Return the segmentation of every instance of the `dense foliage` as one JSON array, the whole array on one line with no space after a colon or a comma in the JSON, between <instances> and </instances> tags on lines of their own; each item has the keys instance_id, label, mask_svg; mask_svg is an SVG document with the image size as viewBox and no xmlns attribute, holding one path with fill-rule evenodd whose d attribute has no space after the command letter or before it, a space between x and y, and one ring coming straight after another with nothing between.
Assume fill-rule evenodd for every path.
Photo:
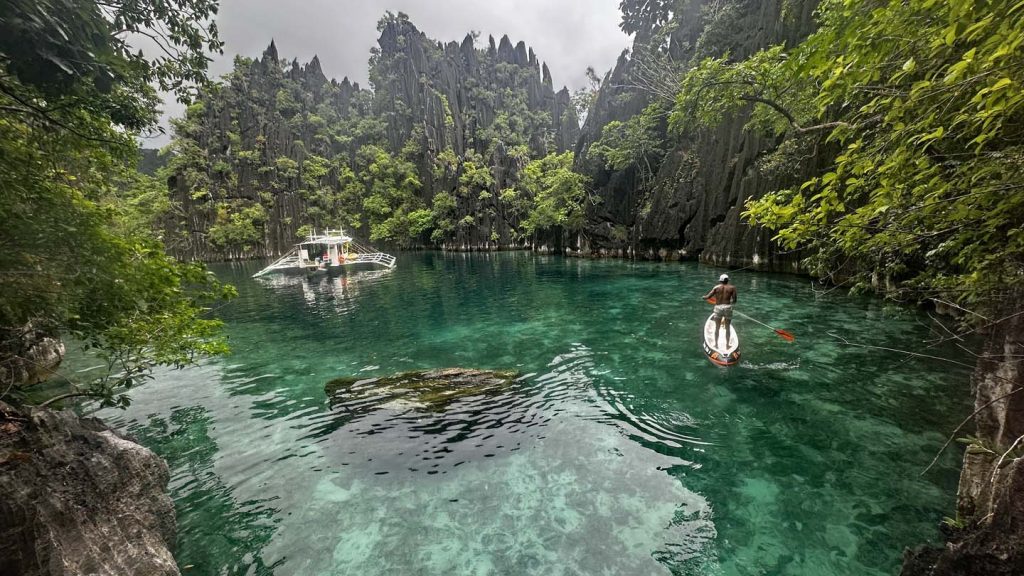
<instances>
[{"instance_id":1,"label":"dense foliage","mask_svg":"<svg viewBox=\"0 0 1024 576\"><path fill-rule=\"evenodd\" d=\"M752 222L773 228L783 246L813 248L812 266L820 275L852 275L861 282L881 281L915 299L936 298L988 309L1002 304L1024 275L1024 51L1024 4L1015 1L833 0L820 5L821 30L790 51L776 46L744 60L708 59L686 76L672 119L678 125L690 120L706 125L749 104L756 105L751 128L829 140L842 148L831 169L798 188L778 191L747 205Z\"/></svg>"},{"instance_id":2,"label":"dense foliage","mask_svg":"<svg viewBox=\"0 0 1024 576\"><path fill-rule=\"evenodd\" d=\"M603 126L601 138L591 146L590 152L603 161L608 169L618 171L633 169L640 174L642 188L649 188L666 153L665 124L665 113L660 103L656 102L647 107L640 113L625 121L614 120Z\"/></svg>"},{"instance_id":3,"label":"dense foliage","mask_svg":"<svg viewBox=\"0 0 1024 576\"><path fill-rule=\"evenodd\" d=\"M529 200L526 218L523 222L523 231L530 236L544 230L555 228L576 232L582 229L585 218L586 203L592 200L588 194L586 178L572 170L573 160L573 153L567 152L560 155L552 155L532 161L526 166L521 188Z\"/></svg>"},{"instance_id":4,"label":"dense foliage","mask_svg":"<svg viewBox=\"0 0 1024 576\"><path fill-rule=\"evenodd\" d=\"M153 233L153 221L168 208L166 195L155 180L135 173L136 153L133 134L154 124L155 84L188 97L189 87L205 76L205 50L220 47L214 28L202 25L215 10L215 4L204 0L186 0L169 7L165 2L69 2L58 0L23 2L19 0L0 4L0 223L0 324L3 334L0 362L10 365L27 361L20 357L24 333L39 330L72 336L106 360L108 371L79 392L100 397L106 403L126 403L123 392L157 364L182 365L198 354L225 351L218 323L204 314L213 301L231 295L199 266L182 264L165 255L159 236ZM146 59L124 39L145 29L162 48L160 57Z\"/></svg>"},{"instance_id":5,"label":"dense foliage","mask_svg":"<svg viewBox=\"0 0 1024 576\"><path fill-rule=\"evenodd\" d=\"M341 225L365 238L403 247L433 245L516 246L529 241L538 228L524 226L535 192L527 189L524 170L531 161L563 152L573 144L578 122L569 91L554 94L546 70L522 44L514 48L507 37L480 50L473 35L460 44L439 45L417 30L404 14L388 14L379 23L381 38L370 59L371 92L347 81L327 80L316 58L306 66L280 59L273 43L259 60L237 57L234 69L173 124L175 137L166 152L178 210L169 213L165 223L175 254L200 259L262 255L287 250L300 233Z\"/></svg>"}]
</instances>

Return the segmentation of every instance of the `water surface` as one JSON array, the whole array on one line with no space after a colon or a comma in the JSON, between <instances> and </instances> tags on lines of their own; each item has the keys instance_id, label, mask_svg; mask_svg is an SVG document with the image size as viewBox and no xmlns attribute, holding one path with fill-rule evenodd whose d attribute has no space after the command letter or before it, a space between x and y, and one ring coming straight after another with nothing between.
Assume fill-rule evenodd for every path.
<instances>
[{"instance_id":1,"label":"water surface","mask_svg":"<svg viewBox=\"0 0 1024 576\"><path fill-rule=\"evenodd\" d=\"M709 307L699 300L721 270L694 265L575 260L518 253L489 255L421 253L402 255L396 270L335 277L248 279L260 264L214 267L221 279L237 284L241 297L219 311L226 324L234 354L181 371L160 371L153 382L135 391L131 409L100 413L169 461L179 526L177 558L186 575L491 574L867 575L895 573L903 547L938 538L937 522L953 510L958 456L951 452L925 477L918 476L953 427L968 411L967 371L901 355L843 346L831 333L860 343L916 348L931 337L926 315L833 292L815 296L807 279L741 272L733 275L740 294L738 309L798 334L792 345L767 330L738 317L745 358L739 366L719 369L703 357L699 339ZM500 394L459 399L441 411L354 395L329 406L323 387L331 378L450 366L516 370L523 376ZM938 348L929 353L962 360L954 350Z\"/></svg>"}]
</instances>

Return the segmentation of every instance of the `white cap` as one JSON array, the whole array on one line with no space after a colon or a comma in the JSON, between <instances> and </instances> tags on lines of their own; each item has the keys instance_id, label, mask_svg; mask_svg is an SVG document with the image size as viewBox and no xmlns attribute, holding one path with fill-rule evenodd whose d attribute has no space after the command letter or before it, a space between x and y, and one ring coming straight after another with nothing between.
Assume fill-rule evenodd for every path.
<instances>
[{"instance_id":1,"label":"white cap","mask_svg":"<svg viewBox=\"0 0 1024 576\"><path fill-rule=\"evenodd\" d=\"M729 276L726 274L722 274L719 279L719 282L725 282L729 280Z\"/></svg>"}]
</instances>

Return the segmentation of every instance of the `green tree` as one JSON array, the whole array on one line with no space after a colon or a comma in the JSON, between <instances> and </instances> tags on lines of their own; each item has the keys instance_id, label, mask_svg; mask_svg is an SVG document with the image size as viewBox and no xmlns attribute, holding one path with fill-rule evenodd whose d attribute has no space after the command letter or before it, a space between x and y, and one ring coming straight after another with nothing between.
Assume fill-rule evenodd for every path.
<instances>
[{"instance_id":1,"label":"green tree","mask_svg":"<svg viewBox=\"0 0 1024 576\"><path fill-rule=\"evenodd\" d=\"M526 166L521 184L524 191L530 198L530 208L526 218L522 224L523 231L531 236L543 230L560 229L568 231L579 231L585 222L585 212L586 204L590 199L587 189L587 177L572 171L574 153L566 152L562 154L554 154L532 161Z\"/></svg>"},{"instance_id":2,"label":"green tree","mask_svg":"<svg viewBox=\"0 0 1024 576\"><path fill-rule=\"evenodd\" d=\"M415 165L400 157L393 156L381 148L374 146L364 146L359 151L359 164L366 188L366 196L362 204L368 219L371 232L370 239L388 241L408 245L429 228L429 211L418 195L421 185Z\"/></svg>"},{"instance_id":3,"label":"green tree","mask_svg":"<svg viewBox=\"0 0 1024 576\"><path fill-rule=\"evenodd\" d=\"M440 192L434 195L432 203L432 222L434 227L430 240L436 244L442 244L455 229L456 224L455 219L457 204L455 197L447 192Z\"/></svg>"},{"instance_id":4,"label":"green tree","mask_svg":"<svg viewBox=\"0 0 1024 576\"><path fill-rule=\"evenodd\" d=\"M233 208L226 204L218 205L217 219L208 232L210 242L214 245L224 249L243 250L254 248L262 243L264 234L263 229L267 219L267 213L265 208L259 204Z\"/></svg>"},{"instance_id":5,"label":"green tree","mask_svg":"<svg viewBox=\"0 0 1024 576\"><path fill-rule=\"evenodd\" d=\"M635 35L641 42L649 39L663 27L670 23L678 0L621 0L619 8L622 13L621 28L626 34Z\"/></svg>"},{"instance_id":6,"label":"green tree","mask_svg":"<svg viewBox=\"0 0 1024 576\"><path fill-rule=\"evenodd\" d=\"M804 134L834 128L834 123L817 124L818 110L814 99L817 88L812 78L795 70L799 66L781 46L775 46L768 49L759 51L746 60L735 62L729 56L705 58L684 75L669 120L670 129L676 134L683 134L695 127L712 127L752 106L748 128L778 134L791 133Z\"/></svg>"},{"instance_id":7,"label":"green tree","mask_svg":"<svg viewBox=\"0 0 1024 576\"><path fill-rule=\"evenodd\" d=\"M775 132L821 132L841 148L831 169L797 188L777 191L748 204L747 217L778 232L776 238L783 246L812 248L811 267L825 277L845 263L862 285L882 281L909 299L938 298L969 306L990 306L1007 300L1000 294L1015 287L1024 273L1024 167L1020 160L1024 147L1024 3L1006 0L980 2L924 0L879 0L867 2L831 1L821 4L821 29L789 53L775 47L740 63L712 62L693 72L683 85L702 94L681 94L672 120L678 126L687 118L707 122L751 103L762 109L754 118L776 115Z\"/></svg>"},{"instance_id":8,"label":"green tree","mask_svg":"<svg viewBox=\"0 0 1024 576\"><path fill-rule=\"evenodd\" d=\"M154 197L153 182L133 174L137 157L134 136L155 123L155 93L150 84L175 91L186 101L205 77L206 49L219 49L215 26L205 24L217 5L203 0L184 0L171 7L163 2L72 2L68 0L6 1L0 11L0 222L0 325L3 331L0 362L18 362L16 342L26 325L74 337L107 362L105 375L70 393L92 395L109 405L127 403L124 391L145 378L154 364L184 365L197 355L226 351L219 322L207 317L208 307L219 298L231 296L231 289L218 284L201 266L183 264L167 256L157 235L144 226L170 209L166 202L149 203ZM162 49L160 56L146 58L128 43L133 34L149 34Z\"/></svg>"},{"instance_id":9,"label":"green tree","mask_svg":"<svg viewBox=\"0 0 1024 576\"><path fill-rule=\"evenodd\" d=\"M664 135L665 113L659 102L646 107L643 111L624 122L620 121L609 122L603 129L601 138L591 146L590 152L603 160L608 169L618 171L634 169L639 173L642 185L645 189L649 189L666 152Z\"/></svg>"},{"instance_id":10,"label":"green tree","mask_svg":"<svg viewBox=\"0 0 1024 576\"><path fill-rule=\"evenodd\" d=\"M183 101L188 101L205 81L208 59L205 50L218 51L221 47L215 23L209 21L218 8L215 0L180 0L172 6L161 0L82 2L71 0L5 0L0 18L0 56L6 75L0 81L0 91L14 103L6 105L6 112L32 116L80 137L104 140L107 120L130 131L154 126L158 103L153 86L176 92ZM146 56L129 42L131 38L146 37L155 46L154 55Z\"/></svg>"},{"instance_id":11,"label":"green tree","mask_svg":"<svg viewBox=\"0 0 1024 576\"><path fill-rule=\"evenodd\" d=\"M460 164L458 184L458 192L460 196L467 197L477 196L482 191L489 190L494 183L494 179L490 167L486 164L481 155L473 151L469 151L462 159Z\"/></svg>"},{"instance_id":12,"label":"green tree","mask_svg":"<svg viewBox=\"0 0 1024 576\"><path fill-rule=\"evenodd\" d=\"M595 70L592 66L588 66L585 72L589 85L578 89L572 93L572 103L575 108L577 117L581 122L584 121L589 112L596 102L603 81L597 74Z\"/></svg>"}]
</instances>

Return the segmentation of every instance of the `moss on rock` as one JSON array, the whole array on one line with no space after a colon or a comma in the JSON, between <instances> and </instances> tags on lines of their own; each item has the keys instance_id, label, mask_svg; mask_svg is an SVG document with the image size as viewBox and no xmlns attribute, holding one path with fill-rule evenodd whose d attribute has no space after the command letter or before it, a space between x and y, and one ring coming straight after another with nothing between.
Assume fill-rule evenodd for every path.
<instances>
[{"instance_id":1,"label":"moss on rock","mask_svg":"<svg viewBox=\"0 0 1024 576\"><path fill-rule=\"evenodd\" d=\"M509 387L519 375L513 371L492 371L458 368L438 369L406 372L390 376L375 378L342 377L331 380L325 386L325 392L331 400L332 405L345 403L357 399L376 397L379 401L374 405L381 405L397 401L408 407L434 412L445 411L453 401L468 397L499 393Z\"/></svg>"}]
</instances>

